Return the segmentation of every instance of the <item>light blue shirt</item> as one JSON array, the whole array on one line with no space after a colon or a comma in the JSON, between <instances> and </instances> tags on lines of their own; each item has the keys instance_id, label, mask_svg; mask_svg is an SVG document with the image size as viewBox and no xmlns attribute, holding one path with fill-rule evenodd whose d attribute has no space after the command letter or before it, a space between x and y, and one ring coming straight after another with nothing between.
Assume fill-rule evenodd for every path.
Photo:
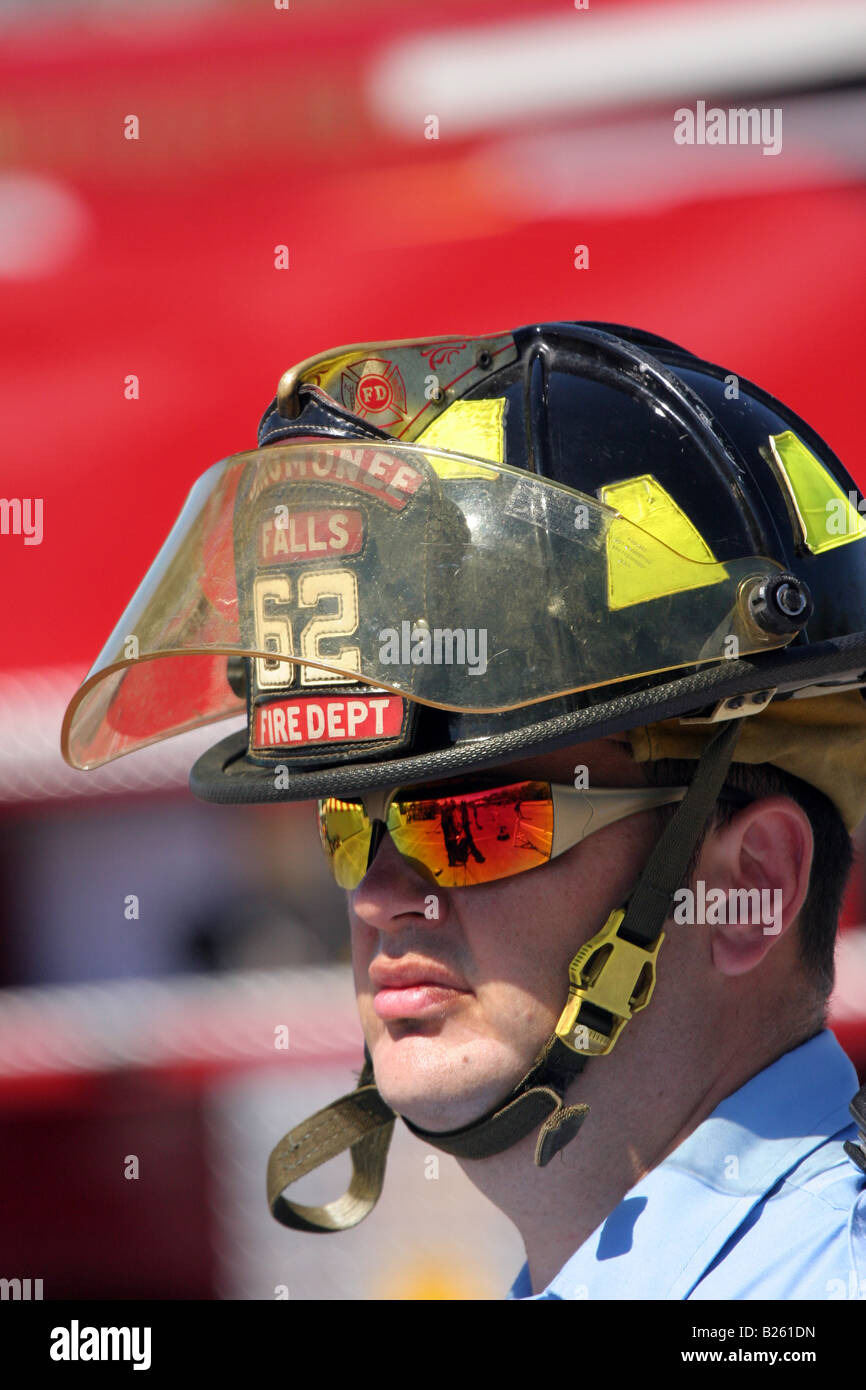
<instances>
[{"instance_id":1,"label":"light blue shirt","mask_svg":"<svg viewBox=\"0 0 866 1390\"><path fill-rule=\"evenodd\" d=\"M832 1033L826 1029L771 1064L728 1097L667 1158L637 1183L535 1299L643 1300L866 1299L866 1176L843 1150L843 1140L858 1138L847 1107L860 1085L853 1066ZM526 1265L507 1296L512 1299L532 1298Z\"/></svg>"}]
</instances>

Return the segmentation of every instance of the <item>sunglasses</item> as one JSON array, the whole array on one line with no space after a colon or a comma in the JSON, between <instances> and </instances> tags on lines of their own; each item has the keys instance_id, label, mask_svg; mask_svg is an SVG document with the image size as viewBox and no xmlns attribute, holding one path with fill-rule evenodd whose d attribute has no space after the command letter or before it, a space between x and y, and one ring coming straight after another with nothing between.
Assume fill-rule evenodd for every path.
<instances>
[{"instance_id":1,"label":"sunglasses","mask_svg":"<svg viewBox=\"0 0 866 1390\"><path fill-rule=\"evenodd\" d=\"M329 798L318 801L321 842L339 887L352 890L361 883L387 830L399 854L425 879L446 889L494 882L544 865L603 828L639 812L681 801L688 787L577 789L570 785L531 780L499 785L482 785L448 792L442 787L428 789L414 787L366 793L353 800Z\"/></svg>"}]
</instances>

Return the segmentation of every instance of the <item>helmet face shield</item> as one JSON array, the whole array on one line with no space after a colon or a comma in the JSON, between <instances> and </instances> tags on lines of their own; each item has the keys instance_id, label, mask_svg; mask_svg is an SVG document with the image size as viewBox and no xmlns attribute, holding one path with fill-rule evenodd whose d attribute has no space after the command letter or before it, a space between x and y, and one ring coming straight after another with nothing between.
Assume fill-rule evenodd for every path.
<instances>
[{"instance_id":1,"label":"helmet face shield","mask_svg":"<svg viewBox=\"0 0 866 1390\"><path fill-rule=\"evenodd\" d=\"M783 646L792 638L764 633L749 620L746 597L754 582L783 571L781 564L760 556L716 556L637 461L633 476L604 489L600 500L519 469L429 447L382 441L304 440L232 456L213 466L195 485L167 541L66 713L62 738L64 756L76 767L90 768L172 734L249 710L251 752L306 747L342 738L369 746L399 736L411 701L453 711L503 711L623 680ZM247 701L228 684L227 657L252 660Z\"/></svg>"}]
</instances>

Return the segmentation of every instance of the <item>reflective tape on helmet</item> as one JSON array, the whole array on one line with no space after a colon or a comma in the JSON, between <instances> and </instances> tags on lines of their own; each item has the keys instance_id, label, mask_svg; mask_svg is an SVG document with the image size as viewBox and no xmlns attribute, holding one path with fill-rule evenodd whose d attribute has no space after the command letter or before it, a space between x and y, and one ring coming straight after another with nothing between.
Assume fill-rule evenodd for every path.
<instances>
[{"instance_id":1,"label":"reflective tape on helmet","mask_svg":"<svg viewBox=\"0 0 866 1390\"><path fill-rule=\"evenodd\" d=\"M499 463L504 462L504 420L506 400L502 397L478 400L457 400L420 434L417 441L429 446L454 451ZM438 459L434 465L439 476L452 478L484 476L484 471L476 469L464 462Z\"/></svg>"},{"instance_id":2,"label":"reflective tape on helmet","mask_svg":"<svg viewBox=\"0 0 866 1390\"><path fill-rule=\"evenodd\" d=\"M716 562L713 552L686 514L653 476L646 474L604 487L601 491L601 500L620 514L629 525L613 520L607 535L608 601L611 609L619 609L660 597L720 582L728 577L727 567Z\"/></svg>"},{"instance_id":3,"label":"reflective tape on helmet","mask_svg":"<svg viewBox=\"0 0 866 1390\"><path fill-rule=\"evenodd\" d=\"M778 477L789 495L804 544L816 555L866 537L866 519L860 513L856 504L856 494L845 494L837 481L794 432L789 430L769 437L771 459Z\"/></svg>"}]
</instances>

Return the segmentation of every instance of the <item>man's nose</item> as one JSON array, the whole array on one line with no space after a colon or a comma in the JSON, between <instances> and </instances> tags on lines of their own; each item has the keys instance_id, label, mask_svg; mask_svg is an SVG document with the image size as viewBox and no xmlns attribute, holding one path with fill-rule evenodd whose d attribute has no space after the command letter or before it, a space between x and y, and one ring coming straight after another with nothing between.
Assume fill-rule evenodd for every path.
<instances>
[{"instance_id":1,"label":"man's nose","mask_svg":"<svg viewBox=\"0 0 866 1390\"><path fill-rule=\"evenodd\" d=\"M350 895L351 910L363 922L379 931L398 931L412 921L440 922L447 914L446 895L442 889L418 872L413 865L399 854L389 834L377 825L377 831L382 831L374 857L361 883Z\"/></svg>"}]
</instances>

